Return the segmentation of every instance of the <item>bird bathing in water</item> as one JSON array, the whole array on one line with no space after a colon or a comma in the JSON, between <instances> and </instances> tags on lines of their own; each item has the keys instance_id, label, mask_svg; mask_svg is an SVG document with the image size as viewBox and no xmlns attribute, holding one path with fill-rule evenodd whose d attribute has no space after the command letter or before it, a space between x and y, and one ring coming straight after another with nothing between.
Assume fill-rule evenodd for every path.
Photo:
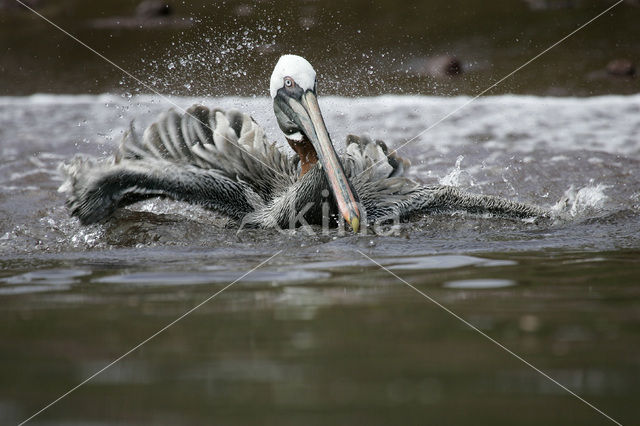
<instances>
[{"instance_id":1,"label":"bird bathing in water","mask_svg":"<svg viewBox=\"0 0 640 426\"><path fill-rule=\"evenodd\" d=\"M340 157L335 150L317 101L315 69L301 56L283 55L277 63L270 78L270 92L277 121L295 155L289 156L268 140L263 130L249 115L236 110L212 109L196 104L181 115L173 110L165 112L138 137L131 127L111 161L78 156L60 167L67 178L59 190L69 192L67 203L71 213L85 225L107 220L119 208L153 197L162 197L196 204L235 220L242 226L273 228L293 228L303 221L312 225L336 224L343 218L356 233L362 225L392 220L409 220L412 215L446 211L462 211L513 218L530 218L549 215L544 209L498 197L467 193L453 187L440 185L427 186L405 177L410 163L386 147L383 142L351 135L347 139L345 153Z\"/></svg>"}]
</instances>

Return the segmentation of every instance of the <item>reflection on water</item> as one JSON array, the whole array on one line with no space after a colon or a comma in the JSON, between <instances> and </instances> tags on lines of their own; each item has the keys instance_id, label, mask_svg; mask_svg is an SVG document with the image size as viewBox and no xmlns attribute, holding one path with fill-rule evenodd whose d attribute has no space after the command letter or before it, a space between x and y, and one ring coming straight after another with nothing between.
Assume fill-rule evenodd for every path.
<instances>
[{"instance_id":1,"label":"reflection on water","mask_svg":"<svg viewBox=\"0 0 640 426\"><path fill-rule=\"evenodd\" d=\"M516 285L515 281L504 279L475 279L471 280L462 280L452 281L444 283L444 287L448 288L457 289L487 289L508 287Z\"/></svg>"},{"instance_id":2,"label":"reflection on water","mask_svg":"<svg viewBox=\"0 0 640 426\"><path fill-rule=\"evenodd\" d=\"M75 282L74 278L85 276L89 273L88 271L76 270L39 270L6 277L0 279L0 295L5 295L38 292L63 291L71 288L71 284Z\"/></svg>"},{"instance_id":3,"label":"reflection on water","mask_svg":"<svg viewBox=\"0 0 640 426\"><path fill-rule=\"evenodd\" d=\"M435 424L606 424L601 416L367 260L346 251L309 255L289 249L233 286L41 415L40 423L132 423L313 424L365 422L369 424L423 423L426 415ZM640 337L637 332L640 264L637 250L585 254L528 252L506 254L381 256L374 247L367 254L626 425L637 417ZM51 259L49 267L20 269L5 263L0 277L0 310L4 326L0 343L0 379L13 385L0 390L0 416L6 425L20 421L214 293L265 258L256 255L240 259L205 250L176 251L173 265L167 265L165 249L147 250L142 261L132 259L127 249L110 250L104 262L81 254Z\"/></svg>"},{"instance_id":4,"label":"reflection on water","mask_svg":"<svg viewBox=\"0 0 640 426\"><path fill-rule=\"evenodd\" d=\"M226 270L219 270L221 271L206 273L196 273L190 272L187 274L179 272L174 273L168 272L155 273L151 272L130 273L121 275L98 278L93 282L112 284L128 284L133 286L148 285L156 286L159 285L167 285L171 286L180 285L191 285L218 282L226 283L237 279L237 273ZM243 281L250 282L255 281L262 282L306 280L327 278L328 274L318 272L304 271L263 271L243 278Z\"/></svg>"},{"instance_id":5,"label":"reflection on water","mask_svg":"<svg viewBox=\"0 0 640 426\"><path fill-rule=\"evenodd\" d=\"M455 255L448 255L446 256L409 256L400 258L390 266L390 270L415 269L443 269L454 268L473 265L482 266L505 266L514 264L514 262L509 261L486 259L471 256Z\"/></svg>"}]
</instances>

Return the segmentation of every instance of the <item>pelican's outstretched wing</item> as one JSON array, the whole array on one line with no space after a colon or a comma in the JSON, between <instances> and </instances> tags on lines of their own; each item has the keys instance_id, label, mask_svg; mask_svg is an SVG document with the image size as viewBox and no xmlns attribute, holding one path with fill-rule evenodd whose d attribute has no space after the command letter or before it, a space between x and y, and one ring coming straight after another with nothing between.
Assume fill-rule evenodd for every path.
<instances>
[{"instance_id":1,"label":"pelican's outstretched wing","mask_svg":"<svg viewBox=\"0 0 640 426\"><path fill-rule=\"evenodd\" d=\"M487 213L503 217L520 218L544 217L549 215L548 211L536 206L511 201L500 197L467 193L454 187L440 185L426 186L405 177L410 165L409 161L398 156L395 151L390 153L382 141L373 141L366 137L359 137L350 135L347 140L347 154L345 160L345 168L367 212L367 220L373 222L387 219L404 218L412 214L458 210L476 214L483 214Z\"/></svg>"},{"instance_id":2,"label":"pelican's outstretched wing","mask_svg":"<svg viewBox=\"0 0 640 426\"><path fill-rule=\"evenodd\" d=\"M161 114L156 122L150 125L145 131L141 141L137 138L132 128L125 137L115 158L117 163L120 159L143 160L151 158L165 160L178 164L189 164L205 169L215 169L228 178L244 181L265 198L269 198L273 191L290 184L297 179L296 164L273 143L269 143L262 128L249 115L236 110L225 111L217 108L212 110L202 105L193 105L182 116L172 109Z\"/></svg>"},{"instance_id":3,"label":"pelican's outstretched wing","mask_svg":"<svg viewBox=\"0 0 640 426\"><path fill-rule=\"evenodd\" d=\"M418 190L412 194L403 207L405 215L422 212L463 211L475 214L489 214L501 217L520 219L542 217L548 217L550 212L538 206L512 201L502 197L469 193L450 186L436 185L438 186L420 186Z\"/></svg>"},{"instance_id":4,"label":"pelican's outstretched wing","mask_svg":"<svg viewBox=\"0 0 640 426\"><path fill-rule=\"evenodd\" d=\"M94 223L108 217L118 208L147 198L164 197L198 204L237 219L262 206L274 192L294 181L296 164L266 140L263 130L248 115L235 111L210 110L202 106L193 106L182 116L171 110L161 115L157 122L148 127L140 141L132 129L125 137L113 161L99 161L78 156L69 163L61 165L60 169L67 177L60 190L70 192L67 202L73 215L78 217L84 224Z\"/></svg>"}]
</instances>

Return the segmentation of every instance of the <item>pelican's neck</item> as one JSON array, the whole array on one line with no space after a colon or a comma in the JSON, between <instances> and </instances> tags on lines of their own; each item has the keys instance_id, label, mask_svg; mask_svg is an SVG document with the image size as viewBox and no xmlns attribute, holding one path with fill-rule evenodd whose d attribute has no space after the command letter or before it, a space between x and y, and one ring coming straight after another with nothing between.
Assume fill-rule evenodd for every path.
<instances>
[{"instance_id":1,"label":"pelican's neck","mask_svg":"<svg viewBox=\"0 0 640 426\"><path fill-rule=\"evenodd\" d=\"M300 159L301 168L300 177L307 173L318 161L317 154L310 141L303 135L302 140L295 140L287 138L287 140L292 149L297 153Z\"/></svg>"}]
</instances>

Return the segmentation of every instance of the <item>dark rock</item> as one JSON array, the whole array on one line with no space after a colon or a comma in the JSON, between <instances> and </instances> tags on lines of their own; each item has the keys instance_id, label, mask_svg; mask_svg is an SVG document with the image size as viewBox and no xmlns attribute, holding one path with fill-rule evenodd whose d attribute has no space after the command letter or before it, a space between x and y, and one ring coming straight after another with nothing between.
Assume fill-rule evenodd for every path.
<instances>
[{"instance_id":1,"label":"dark rock","mask_svg":"<svg viewBox=\"0 0 640 426\"><path fill-rule=\"evenodd\" d=\"M450 55L440 55L440 56L417 58L411 61L409 65L409 71L414 74L424 76L428 76L440 78L457 76L463 72L463 67L461 62L457 57Z\"/></svg>"},{"instance_id":2,"label":"dark rock","mask_svg":"<svg viewBox=\"0 0 640 426\"><path fill-rule=\"evenodd\" d=\"M167 2L160 0L145 0L137 6L135 16L142 18L153 18L162 16L166 16L171 15L173 11L171 7Z\"/></svg>"},{"instance_id":3,"label":"dark rock","mask_svg":"<svg viewBox=\"0 0 640 426\"><path fill-rule=\"evenodd\" d=\"M635 75L636 71L634 64L630 60L626 59L614 59L608 63L606 69L608 74L614 76L629 77Z\"/></svg>"},{"instance_id":4,"label":"dark rock","mask_svg":"<svg viewBox=\"0 0 640 426\"><path fill-rule=\"evenodd\" d=\"M174 10L168 2L160 0L145 0L138 5L134 16L116 16L92 20L89 25L93 28L100 29L148 29L165 27L166 28L189 28L195 24L196 20L187 17L174 15Z\"/></svg>"},{"instance_id":5,"label":"dark rock","mask_svg":"<svg viewBox=\"0 0 640 426\"><path fill-rule=\"evenodd\" d=\"M453 76L461 74L463 70L461 61L458 58L450 56L442 56L444 57L434 58L432 65L433 68L436 73L438 72L444 75Z\"/></svg>"}]
</instances>

